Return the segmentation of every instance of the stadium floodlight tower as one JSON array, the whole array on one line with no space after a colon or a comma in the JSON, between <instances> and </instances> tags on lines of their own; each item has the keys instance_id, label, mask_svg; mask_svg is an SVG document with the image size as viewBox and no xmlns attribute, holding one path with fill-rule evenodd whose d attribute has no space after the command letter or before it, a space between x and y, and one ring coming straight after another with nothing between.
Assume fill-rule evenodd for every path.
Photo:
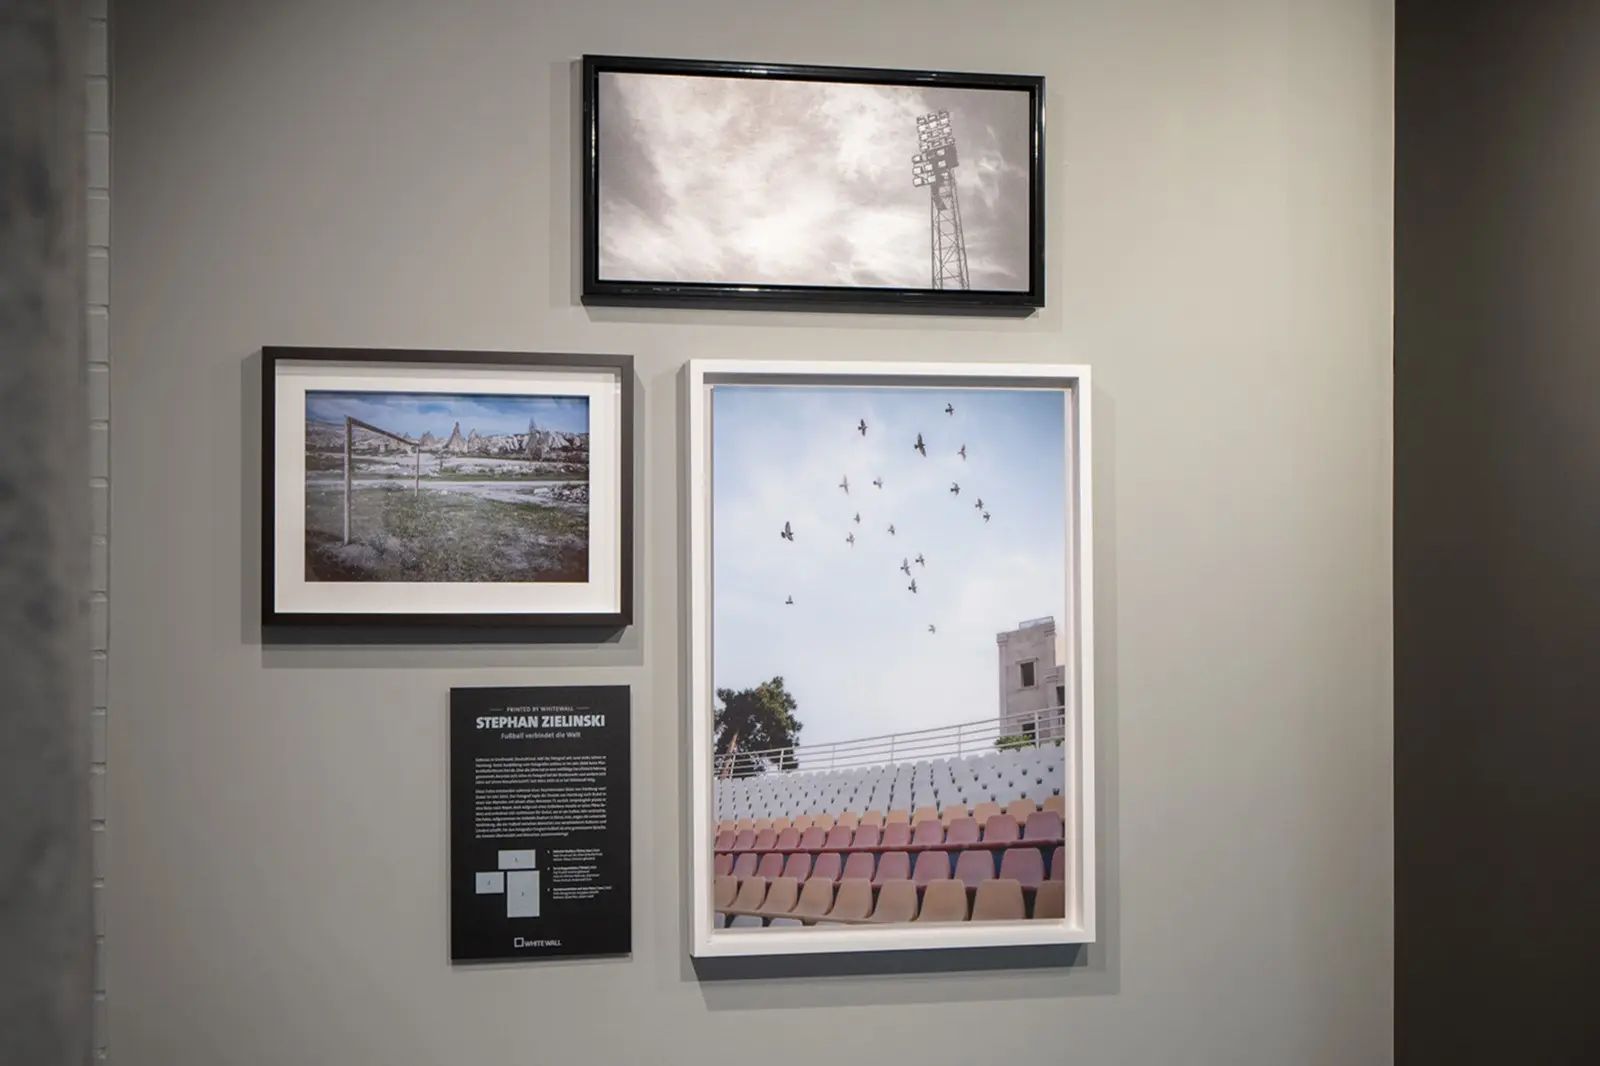
<instances>
[{"instance_id":1,"label":"stadium floodlight tower","mask_svg":"<svg viewBox=\"0 0 1600 1066\"><path fill-rule=\"evenodd\" d=\"M967 260L955 175L958 157L948 111L939 111L917 117L919 152L913 156L913 185L930 189L931 280L934 290L970 289Z\"/></svg>"}]
</instances>

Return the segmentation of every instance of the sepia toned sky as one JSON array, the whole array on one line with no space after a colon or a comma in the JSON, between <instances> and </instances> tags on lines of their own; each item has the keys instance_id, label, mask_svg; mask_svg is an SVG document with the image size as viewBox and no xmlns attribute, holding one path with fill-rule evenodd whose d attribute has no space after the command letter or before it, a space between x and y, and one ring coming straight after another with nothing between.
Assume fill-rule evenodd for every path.
<instances>
[{"instance_id":1,"label":"sepia toned sky","mask_svg":"<svg viewBox=\"0 0 1600 1066\"><path fill-rule=\"evenodd\" d=\"M972 289L1022 292L1028 288L1029 152L1030 107L1027 92L839 84L722 77L604 73L599 76L599 270L602 280L666 281L930 288L929 190L911 184L912 156L918 152L916 117L948 109L960 156L957 177Z\"/></svg>"},{"instance_id":2,"label":"sepia toned sky","mask_svg":"<svg viewBox=\"0 0 1600 1066\"><path fill-rule=\"evenodd\" d=\"M587 397L530 395L402 393L313 390L306 393L306 417L311 420L341 423L348 415L395 433L417 438L428 432L446 438L458 421L463 435L475 430L483 435L527 432L531 420L544 430L583 433L588 432L588 401Z\"/></svg>"},{"instance_id":3,"label":"sepia toned sky","mask_svg":"<svg viewBox=\"0 0 1600 1066\"><path fill-rule=\"evenodd\" d=\"M713 686L741 690L780 674L798 703L805 745L990 718L998 713L998 633L1049 614L1065 625L1066 578L1065 415L1061 393L1038 390L721 386L713 388ZM911 594L901 561L909 561L919 590ZM992 519L986 524L974 504L981 498ZM791 543L778 535L787 521L795 536ZM912 447L922 432L927 456ZM869 424L865 437L855 430L860 418Z\"/></svg>"}]
</instances>

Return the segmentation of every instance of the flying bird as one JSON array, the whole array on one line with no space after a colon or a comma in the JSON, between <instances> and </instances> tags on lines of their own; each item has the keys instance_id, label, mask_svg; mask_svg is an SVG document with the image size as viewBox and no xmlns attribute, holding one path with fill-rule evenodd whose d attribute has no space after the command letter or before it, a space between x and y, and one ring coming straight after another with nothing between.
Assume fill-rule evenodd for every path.
<instances>
[{"instance_id":1,"label":"flying bird","mask_svg":"<svg viewBox=\"0 0 1600 1066\"><path fill-rule=\"evenodd\" d=\"M913 561L925 568L925 560L922 554L919 553Z\"/></svg>"},{"instance_id":2,"label":"flying bird","mask_svg":"<svg viewBox=\"0 0 1600 1066\"><path fill-rule=\"evenodd\" d=\"M847 495L849 492L849 484L847 475L843 477L839 486Z\"/></svg>"},{"instance_id":3,"label":"flying bird","mask_svg":"<svg viewBox=\"0 0 1600 1066\"><path fill-rule=\"evenodd\" d=\"M883 481L881 476L875 478L872 483L875 487L881 489L883 486Z\"/></svg>"},{"instance_id":4,"label":"flying bird","mask_svg":"<svg viewBox=\"0 0 1600 1066\"><path fill-rule=\"evenodd\" d=\"M868 427L863 418L858 424L857 429L862 436L865 436Z\"/></svg>"},{"instance_id":5,"label":"flying bird","mask_svg":"<svg viewBox=\"0 0 1600 1066\"><path fill-rule=\"evenodd\" d=\"M855 542L855 538L853 532L845 537L846 542L853 547Z\"/></svg>"},{"instance_id":6,"label":"flying bird","mask_svg":"<svg viewBox=\"0 0 1600 1066\"><path fill-rule=\"evenodd\" d=\"M794 538L790 523L786 521L782 531L780 533L780 538L793 542Z\"/></svg>"},{"instance_id":7,"label":"flying bird","mask_svg":"<svg viewBox=\"0 0 1600 1066\"><path fill-rule=\"evenodd\" d=\"M909 560L903 559L900 569L909 577L911 573L909 562Z\"/></svg>"},{"instance_id":8,"label":"flying bird","mask_svg":"<svg viewBox=\"0 0 1600 1066\"><path fill-rule=\"evenodd\" d=\"M861 520L859 513L855 513L853 521L857 524L860 524Z\"/></svg>"},{"instance_id":9,"label":"flying bird","mask_svg":"<svg viewBox=\"0 0 1600 1066\"><path fill-rule=\"evenodd\" d=\"M888 527L888 532L891 536L895 534L895 526L891 523Z\"/></svg>"},{"instance_id":10,"label":"flying bird","mask_svg":"<svg viewBox=\"0 0 1600 1066\"><path fill-rule=\"evenodd\" d=\"M975 509L979 509L981 511L983 508L983 502L980 497L974 504Z\"/></svg>"},{"instance_id":11,"label":"flying bird","mask_svg":"<svg viewBox=\"0 0 1600 1066\"><path fill-rule=\"evenodd\" d=\"M953 404L947 403L945 410L946 415L953 415L954 411Z\"/></svg>"},{"instance_id":12,"label":"flying bird","mask_svg":"<svg viewBox=\"0 0 1600 1066\"><path fill-rule=\"evenodd\" d=\"M786 598L785 605L793 605L794 602L791 594Z\"/></svg>"},{"instance_id":13,"label":"flying bird","mask_svg":"<svg viewBox=\"0 0 1600 1066\"><path fill-rule=\"evenodd\" d=\"M963 461L967 458L965 445L964 444L958 449L958 454Z\"/></svg>"},{"instance_id":14,"label":"flying bird","mask_svg":"<svg viewBox=\"0 0 1600 1066\"><path fill-rule=\"evenodd\" d=\"M926 447L922 436L919 432L913 448L926 457Z\"/></svg>"},{"instance_id":15,"label":"flying bird","mask_svg":"<svg viewBox=\"0 0 1600 1066\"><path fill-rule=\"evenodd\" d=\"M990 513L986 511L982 512L982 517L985 522L990 521Z\"/></svg>"},{"instance_id":16,"label":"flying bird","mask_svg":"<svg viewBox=\"0 0 1600 1066\"><path fill-rule=\"evenodd\" d=\"M951 487L949 491L954 495L959 495L960 489L958 483L953 482Z\"/></svg>"},{"instance_id":17,"label":"flying bird","mask_svg":"<svg viewBox=\"0 0 1600 1066\"><path fill-rule=\"evenodd\" d=\"M912 579L908 587L909 591L913 593L913 594L917 593L917 585L915 579Z\"/></svg>"},{"instance_id":18,"label":"flying bird","mask_svg":"<svg viewBox=\"0 0 1600 1066\"><path fill-rule=\"evenodd\" d=\"M928 632L931 634L937 632L935 625L929 624L928 628Z\"/></svg>"}]
</instances>

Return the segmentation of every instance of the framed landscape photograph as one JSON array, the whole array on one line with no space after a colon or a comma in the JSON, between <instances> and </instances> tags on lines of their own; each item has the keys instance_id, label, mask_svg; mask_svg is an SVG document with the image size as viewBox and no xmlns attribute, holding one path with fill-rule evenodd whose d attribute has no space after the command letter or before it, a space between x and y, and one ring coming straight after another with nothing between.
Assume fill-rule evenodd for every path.
<instances>
[{"instance_id":1,"label":"framed landscape photograph","mask_svg":"<svg viewBox=\"0 0 1600 1066\"><path fill-rule=\"evenodd\" d=\"M1095 791L1089 370L1083 366L691 360L684 372L687 479L692 953L697 957L1086 943L1095 938Z\"/></svg>"},{"instance_id":2,"label":"framed landscape photograph","mask_svg":"<svg viewBox=\"0 0 1600 1066\"><path fill-rule=\"evenodd\" d=\"M687 304L1024 313L1044 305L1044 80L1035 76L788 65L590 55L583 58L583 300L588 303Z\"/></svg>"},{"instance_id":3,"label":"framed landscape photograph","mask_svg":"<svg viewBox=\"0 0 1600 1066\"><path fill-rule=\"evenodd\" d=\"M632 359L628 356L274 347L263 351L263 625L595 626L620 628L632 622Z\"/></svg>"}]
</instances>

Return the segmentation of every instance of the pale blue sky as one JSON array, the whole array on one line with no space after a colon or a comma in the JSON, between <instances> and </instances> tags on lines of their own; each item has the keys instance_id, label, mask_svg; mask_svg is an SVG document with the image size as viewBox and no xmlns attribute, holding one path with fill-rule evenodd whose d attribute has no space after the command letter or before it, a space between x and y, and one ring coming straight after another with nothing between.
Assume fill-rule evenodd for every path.
<instances>
[{"instance_id":1,"label":"pale blue sky","mask_svg":"<svg viewBox=\"0 0 1600 1066\"><path fill-rule=\"evenodd\" d=\"M337 423L349 416L415 439L429 431L444 440L458 420L464 435L475 429L482 435L526 432L532 418L542 430L588 433L588 398L581 396L403 393L325 391L308 391L306 395L307 418Z\"/></svg>"},{"instance_id":2,"label":"pale blue sky","mask_svg":"<svg viewBox=\"0 0 1600 1066\"><path fill-rule=\"evenodd\" d=\"M718 386L713 389L713 685L742 689L780 674L797 701L806 745L990 717L999 711L996 634L1046 614L1065 622L1065 412L1062 392L1043 390ZM919 592L912 594L899 564L909 558ZM793 544L778 536L785 522L793 524ZM927 449L926 458L912 448L920 431ZM992 519L986 524L974 504L981 498ZM869 425L864 438L855 428L862 417Z\"/></svg>"}]
</instances>

